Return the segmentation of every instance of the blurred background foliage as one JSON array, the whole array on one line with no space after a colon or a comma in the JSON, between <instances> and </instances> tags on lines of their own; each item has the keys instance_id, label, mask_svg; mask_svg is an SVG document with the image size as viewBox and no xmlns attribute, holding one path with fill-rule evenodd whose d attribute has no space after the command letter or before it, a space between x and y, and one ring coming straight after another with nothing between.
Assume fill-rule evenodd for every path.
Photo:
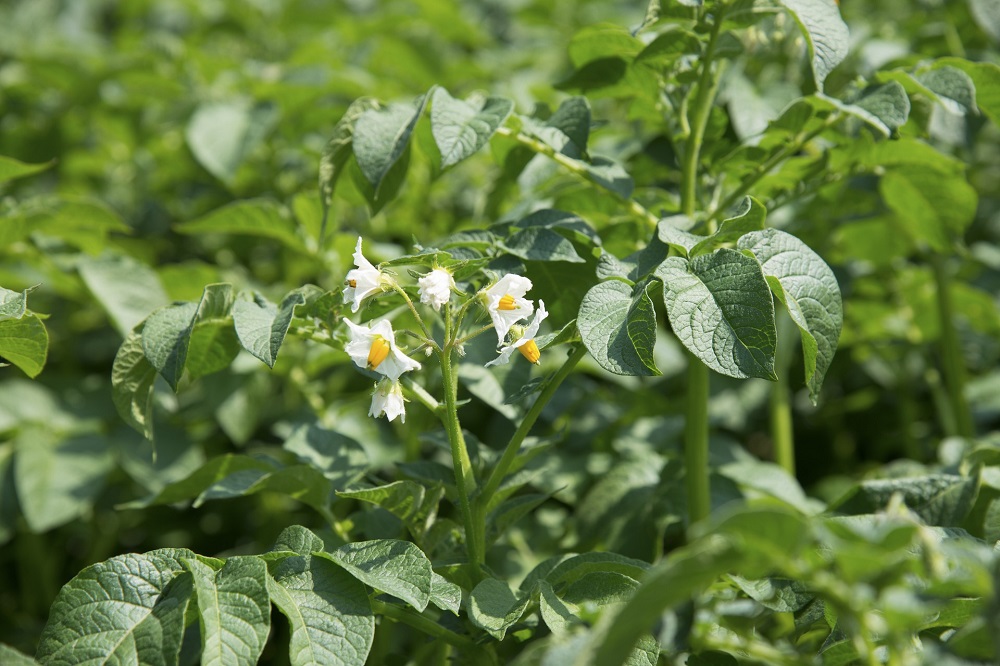
<instances>
[{"instance_id":1,"label":"blurred background foliage","mask_svg":"<svg viewBox=\"0 0 1000 666\"><path fill-rule=\"evenodd\" d=\"M263 197L279 201L313 240L321 220L316 170L325 143L349 104L361 96L408 102L437 83L459 98L481 91L514 99L518 112L546 117L568 94L585 93L593 106L591 152L617 159L635 180L636 197L654 212L676 209L676 160L655 87L637 87L593 68L600 40L640 25L648 3L593 0L242 0L17 0L0 5L0 154L53 167L41 174L0 185L0 285L16 291L41 283L31 295L30 309L49 315L50 352L46 370L33 382L11 366L0 372L0 640L31 653L57 588L86 565L123 552L182 545L204 554L262 552L288 524L323 526L318 515L286 496L268 493L192 507L115 508L184 478L215 454L272 448L297 423L319 420L363 442L376 472L403 461L447 459L441 441L424 436L433 419L414 410L405 426L367 419L367 385L342 354L300 343L286 345L272 373L244 356L222 372L188 382L179 394L157 391L158 455L120 420L110 399L111 363L125 333L147 313L173 299L196 300L205 284L223 280L275 298L307 281L332 290L341 283L358 233L372 240L372 256L384 260L457 230L475 229L546 206L577 212L599 230L606 249L622 257L647 241L648 232L612 198L547 165L513 170L503 140L459 168L441 173L419 127L405 183L397 198L373 215L356 183L344 178L330 211L331 231L324 247L295 248L258 236L184 233L179 226L236 200ZM808 492L828 502L867 471L952 464L962 456L938 363L933 278L924 249L900 232L900 216L881 200L877 172L857 167L871 140L864 131L844 165L804 159L760 185L774 223L802 238L835 268L845 296L845 333L816 408L800 386L794 400L799 479ZM514 577L553 552L599 548L651 560L680 536L679 458L684 360L678 345L665 341L656 352L662 377L642 380L612 376L585 362L542 416L559 439L559 455L539 457L532 485L555 495L496 550L492 565ZM1000 138L994 116L953 114L917 98L901 139L920 137L963 163L976 214L947 268L956 272L956 312L977 432L992 433L1000 420L1000 251ZM980 2L845 0L840 6L852 33L852 55L828 79L826 89L838 95L877 71L950 55L999 64L997 19L976 15ZM724 177L729 147L757 132L810 86L803 41L785 15L751 28L732 59L709 130L721 152L706 156L715 177ZM712 377L714 502L745 494L759 459L771 458L766 409L768 383ZM462 378L474 399L463 411L464 422L486 446L504 441L520 408L504 404L504 391L523 385L528 370L515 368L495 386L472 374ZM343 502L360 536L394 536L400 529L388 516ZM107 289L134 280L136 290Z\"/></svg>"}]
</instances>

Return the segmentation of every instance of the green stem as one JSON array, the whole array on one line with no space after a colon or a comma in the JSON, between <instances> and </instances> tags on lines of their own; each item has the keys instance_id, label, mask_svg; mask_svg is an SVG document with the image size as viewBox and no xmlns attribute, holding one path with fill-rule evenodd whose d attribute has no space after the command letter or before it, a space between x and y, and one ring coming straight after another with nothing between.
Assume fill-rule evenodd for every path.
<instances>
[{"instance_id":1,"label":"green stem","mask_svg":"<svg viewBox=\"0 0 1000 666\"><path fill-rule=\"evenodd\" d=\"M440 354L445 406L445 424L450 445L461 512L465 529L467 554L474 575L478 580L484 560L484 551L483 544L479 537L485 531L477 526L471 505L470 498L476 487L476 479L457 414L457 379L454 372L452 362L453 347L449 343Z\"/></svg>"},{"instance_id":2,"label":"green stem","mask_svg":"<svg viewBox=\"0 0 1000 666\"><path fill-rule=\"evenodd\" d=\"M548 157L568 170L601 189L623 204L632 214L647 221L654 227L658 224L659 218L639 203L613 190L608 189L587 167L586 162L566 156L543 142L521 132L516 131L508 127L502 126L497 129L496 134L510 138L538 153Z\"/></svg>"},{"instance_id":3,"label":"green stem","mask_svg":"<svg viewBox=\"0 0 1000 666\"><path fill-rule=\"evenodd\" d=\"M688 357L685 435L685 459L689 525L709 517L711 509L708 455L708 420L709 370L707 366L689 352Z\"/></svg>"},{"instance_id":4,"label":"green stem","mask_svg":"<svg viewBox=\"0 0 1000 666\"><path fill-rule=\"evenodd\" d=\"M587 353L586 348L581 342L571 353L563 365L548 381L522 420L519 426L507 445L500 459L493 468L488 477L480 494L477 504L485 510L493 496L505 478L516 458L522 443L559 386L577 364Z\"/></svg>"},{"instance_id":5,"label":"green stem","mask_svg":"<svg viewBox=\"0 0 1000 666\"><path fill-rule=\"evenodd\" d=\"M942 256L934 252L930 258L936 285L937 306L940 331L940 340L944 377L954 417L956 432L952 433L967 438L975 437L972 415L965 395L965 368L957 333L954 327L955 314L951 291L951 278Z\"/></svg>"},{"instance_id":6,"label":"green stem","mask_svg":"<svg viewBox=\"0 0 1000 666\"><path fill-rule=\"evenodd\" d=\"M470 652L481 652L479 646L470 638L449 630L427 617L411 609L403 608L377 600L373 599L370 602L373 613L377 614L408 625L436 639Z\"/></svg>"},{"instance_id":7,"label":"green stem","mask_svg":"<svg viewBox=\"0 0 1000 666\"><path fill-rule=\"evenodd\" d=\"M771 433L774 450L775 461L792 476L796 475L791 405L790 401L789 374L793 353L796 348L795 339L796 325L784 311L776 312L778 340L775 362L775 373L778 380L771 386L770 401L770 415Z\"/></svg>"},{"instance_id":8,"label":"green stem","mask_svg":"<svg viewBox=\"0 0 1000 666\"><path fill-rule=\"evenodd\" d=\"M408 307L421 329L425 338L424 342L436 349L440 349L434 340L432 335L418 312L409 296L400 285L393 283L393 288L398 294L402 296Z\"/></svg>"}]
</instances>

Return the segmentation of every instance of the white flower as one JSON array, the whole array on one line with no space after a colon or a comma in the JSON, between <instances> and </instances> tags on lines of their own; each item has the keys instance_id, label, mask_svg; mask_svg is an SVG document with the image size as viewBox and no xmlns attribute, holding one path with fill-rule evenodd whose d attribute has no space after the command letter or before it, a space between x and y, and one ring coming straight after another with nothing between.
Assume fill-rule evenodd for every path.
<instances>
[{"instance_id":1,"label":"white flower","mask_svg":"<svg viewBox=\"0 0 1000 666\"><path fill-rule=\"evenodd\" d=\"M449 302L451 291L455 286L455 281L450 272L441 268L437 268L418 280L420 302L431 305L435 311L440 311L441 306Z\"/></svg>"},{"instance_id":2,"label":"white flower","mask_svg":"<svg viewBox=\"0 0 1000 666\"><path fill-rule=\"evenodd\" d=\"M391 284L391 278L385 276L362 255L362 238L359 236L353 256L356 268L348 272L346 276L346 286L343 293L344 303L352 303L352 312L357 312L360 308L361 302L369 296L385 290L386 286Z\"/></svg>"},{"instance_id":3,"label":"white flower","mask_svg":"<svg viewBox=\"0 0 1000 666\"><path fill-rule=\"evenodd\" d=\"M399 415L401 423L405 423L405 411L401 385L398 381L386 378L377 383L373 393L369 416L377 418L384 414L390 423Z\"/></svg>"},{"instance_id":4,"label":"white flower","mask_svg":"<svg viewBox=\"0 0 1000 666\"><path fill-rule=\"evenodd\" d=\"M419 369L421 364L411 359L396 346L393 330L388 320L379 320L369 327L355 324L345 319L350 331L351 339L344 349L359 368L375 371L396 382L404 372Z\"/></svg>"},{"instance_id":5,"label":"white flower","mask_svg":"<svg viewBox=\"0 0 1000 666\"><path fill-rule=\"evenodd\" d=\"M533 302L523 298L527 291L533 287L529 279L513 274L506 274L498 282L483 292L487 310L497 331L498 337L498 344L502 344L511 326L517 322L530 316L533 311Z\"/></svg>"},{"instance_id":6,"label":"white flower","mask_svg":"<svg viewBox=\"0 0 1000 666\"><path fill-rule=\"evenodd\" d=\"M529 362L537 364L540 357L540 353L534 339L537 335L540 323L548 316L543 301L539 301L539 306L532 321L523 332L521 336L509 345L501 347L499 356L485 365L488 366L499 365L508 363L511 355L516 348Z\"/></svg>"}]
</instances>

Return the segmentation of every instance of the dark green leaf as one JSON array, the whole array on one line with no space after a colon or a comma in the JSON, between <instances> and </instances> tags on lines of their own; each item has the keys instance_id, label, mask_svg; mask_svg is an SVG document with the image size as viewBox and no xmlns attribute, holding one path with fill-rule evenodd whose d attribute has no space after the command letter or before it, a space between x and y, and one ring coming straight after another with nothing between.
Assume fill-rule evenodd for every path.
<instances>
[{"instance_id":1,"label":"dark green leaf","mask_svg":"<svg viewBox=\"0 0 1000 666\"><path fill-rule=\"evenodd\" d=\"M365 542L349 543L328 554L322 554L338 564L367 585L401 599L420 611L425 609L431 598L432 572L431 563L420 549L412 543L393 539L381 539Z\"/></svg>"},{"instance_id":2,"label":"dark green leaf","mask_svg":"<svg viewBox=\"0 0 1000 666\"><path fill-rule=\"evenodd\" d=\"M220 233L240 234L274 239L294 250L305 252L305 246L294 221L284 208L274 201L267 199L251 199L228 204L197 219L177 225L176 230L187 234Z\"/></svg>"},{"instance_id":3,"label":"dark green leaf","mask_svg":"<svg viewBox=\"0 0 1000 666\"><path fill-rule=\"evenodd\" d=\"M503 640L507 630L519 620L525 611L531 599L530 594L519 598L515 596L506 583L492 578L486 578L473 589L469 599L469 619L478 627L486 631L499 641Z\"/></svg>"},{"instance_id":4,"label":"dark green leaf","mask_svg":"<svg viewBox=\"0 0 1000 666\"><path fill-rule=\"evenodd\" d=\"M336 432L313 425L302 425L295 429L284 443L283 447L297 456L300 460L316 467L330 480L334 490L344 489L347 485L357 480L368 468L369 463L367 454L362 446L355 440Z\"/></svg>"},{"instance_id":5,"label":"dark green leaf","mask_svg":"<svg viewBox=\"0 0 1000 666\"><path fill-rule=\"evenodd\" d=\"M656 322L652 301L647 292L647 284L637 286L635 296L632 288L616 280L596 284L588 291L581 304L577 321L581 337L589 352L602 367L611 372L624 375L655 375L660 374L651 357L656 337Z\"/></svg>"},{"instance_id":6,"label":"dark green leaf","mask_svg":"<svg viewBox=\"0 0 1000 666\"><path fill-rule=\"evenodd\" d=\"M443 169L451 166L470 156L485 146L498 127L500 127L513 109L513 102L507 98L490 97L479 99L471 103L454 99L444 88L437 87L432 94L430 118L433 136L441 155Z\"/></svg>"},{"instance_id":7,"label":"dark green leaf","mask_svg":"<svg viewBox=\"0 0 1000 666\"><path fill-rule=\"evenodd\" d=\"M575 263L583 263L584 259L578 254L572 243L556 232L546 228L538 227L530 227L522 230L514 234L501 245L507 252L524 260L541 261L563 261Z\"/></svg>"},{"instance_id":8,"label":"dark green leaf","mask_svg":"<svg viewBox=\"0 0 1000 666\"><path fill-rule=\"evenodd\" d=\"M937 474L925 476L896 479L880 479L861 482L845 496L831 505L830 509L847 514L873 513L884 508L894 494L900 494L906 504L929 525L949 527L960 525L973 506L979 489L979 475L966 477L954 475Z\"/></svg>"},{"instance_id":9,"label":"dark green leaf","mask_svg":"<svg viewBox=\"0 0 1000 666\"><path fill-rule=\"evenodd\" d=\"M374 196L378 196L384 181L392 168L402 156L409 145L413 131L423 111L428 95L423 95L413 104L397 104L381 109L369 109L362 112L355 123L353 145L354 154L361 171L374 190Z\"/></svg>"},{"instance_id":10,"label":"dark green leaf","mask_svg":"<svg viewBox=\"0 0 1000 666\"><path fill-rule=\"evenodd\" d=\"M975 84L976 102L980 110L992 120L994 124L1000 124L1000 65L990 62L978 62L974 63L961 58L942 58L937 61L937 66L951 66L966 72Z\"/></svg>"},{"instance_id":11,"label":"dark green leaf","mask_svg":"<svg viewBox=\"0 0 1000 666\"><path fill-rule=\"evenodd\" d=\"M776 332L771 294L758 262L738 251L724 248L713 253L696 257L689 261L679 257L668 257L655 272L664 285L663 294L669 320L677 338L699 359L717 372L738 378L757 377L774 380L774 359Z\"/></svg>"},{"instance_id":12,"label":"dark green leaf","mask_svg":"<svg viewBox=\"0 0 1000 666\"><path fill-rule=\"evenodd\" d=\"M324 544L321 539L308 529L299 525L293 525L282 530L271 550L276 551L287 551L294 552L302 556L310 555L311 553L324 550Z\"/></svg>"},{"instance_id":13,"label":"dark green leaf","mask_svg":"<svg viewBox=\"0 0 1000 666\"><path fill-rule=\"evenodd\" d=\"M239 300L234 303L232 313L236 333L242 346L254 356L273 368L294 314L295 307L306 303L306 296L302 289L297 289L287 293L278 307L259 294L254 293L254 301Z\"/></svg>"},{"instance_id":14,"label":"dark green leaf","mask_svg":"<svg viewBox=\"0 0 1000 666\"><path fill-rule=\"evenodd\" d=\"M325 146L320 160L319 173L319 190L323 213L320 234L320 241L325 233L327 218L335 187L352 152L352 144L356 121L363 113L378 108L378 102L372 98L364 97L353 101L334 128L333 134Z\"/></svg>"}]
</instances>

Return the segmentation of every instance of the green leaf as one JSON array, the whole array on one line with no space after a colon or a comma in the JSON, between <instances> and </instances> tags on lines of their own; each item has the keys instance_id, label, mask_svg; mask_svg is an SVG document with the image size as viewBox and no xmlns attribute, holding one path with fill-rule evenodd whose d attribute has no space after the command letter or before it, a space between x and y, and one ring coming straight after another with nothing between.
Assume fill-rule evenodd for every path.
<instances>
[{"instance_id":1,"label":"green leaf","mask_svg":"<svg viewBox=\"0 0 1000 666\"><path fill-rule=\"evenodd\" d=\"M397 597L422 612L427 607L431 597L432 571L430 562L424 554L415 544L405 541L390 539L380 539L371 541L349 543L328 554L322 554L338 564L364 583L376 589Z\"/></svg>"},{"instance_id":2,"label":"green leaf","mask_svg":"<svg viewBox=\"0 0 1000 666\"><path fill-rule=\"evenodd\" d=\"M294 552L305 557L313 552L324 551L324 542L310 530L300 525L292 525L282 530L271 550L275 552L282 551Z\"/></svg>"},{"instance_id":3,"label":"green leaf","mask_svg":"<svg viewBox=\"0 0 1000 666\"><path fill-rule=\"evenodd\" d=\"M550 584L543 580L538 584L539 598L539 610L543 620L548 628L556 635L566 634L574 626L582 624L578 609L572 607L557 595Z\"/></svg>"},{"instance_id":4,"label":"green leaf","mask_svg":"<svg viewBox=\"0 0 1000 666\"><path fill-rule=\"evenodd\" d=\"M432 94L430 115L432 135L441 154L443 169L451 166L467 158L482 148L510 114L513 108L513 102L507 98L490 97L477 99L471 103L454 99L443 87L437 87Z\"/></svg>"},{"instance_id":5,"label":"green leaf","mask_svg":"<svg viewBox=\"0 0 1000 666\"><path fill-rule=\"evenodd\" d=\"M49 342L48 333L40 318L30 311L26 311L18 318L8 318L0 319L0 357L21 369L28 377L35 378L42 370L46 362ZM4 293L9 294L15 293L4 289L0 293L0 298L4 297Z\"/></svg>"},{"instance_id":6,"label":"green leaf","mask_svg":"<svg viewBox=\"0 0 1000 666\"><path fill-rule=\"evenodd\" d=\"M425 492L425 486L410 480L403 480L376 487L337 492L337 496L356 499L372 503L383 508L399 518L405 523L409 523L419 516L424 505Z\"/></svg>"},{"instance_id":7,"label":"green leaf","mask_svg":"<svg viewBox=\"0 0 1000 666\"><path fill-rule=\"evenodd\" d=\"M773 380L776 337L773 303L769 289L758 262L736 250L722 248L711 254L698 256L689 261L679 257L668 257L657 270L655 275L664 282L663 295L668 317L675 334L684 346L709 367L723 374L738 378L755 377Z\"/></svg>"},{"instance_id":8,"label":"green leaf","mask_svg":"<svg viewBox=\"0 0 1000 666\"><path fill-rule=\"evenodd\" d=\"M589 103L586 98L577 96L564 100L556 111L545 123L540 123L530 118L523 118L525 131L539 139L557 151L573 158L580 159L585 158L591 123L591 112Z\"/></svg>"},{"instance_id":9,"label":"green leaf","mask_svg":"<svg viewBox=\"0 0 1000 666\"><path fill-rule=\"evenodd\" d=\"M841 17L837 4L832 0L779 0L780 4L789 10L799 25L806 39L811 57L811 65L817 90L822 91L824 82L828 74L847 57L850 44L850 37L848 28Z\"/></svg>"},{"instance_id":10,"label":"green leaf","mask_svg":"<svg viewBox=\"0 0 1000 666\"><path fill-rule=\"evenodd\" d=\"M590 289L582 300L577 320L577 324L582 340L593 357L603 368L616 374L646 376L659 374L653 359L652 352L656 337L656 320L652 301L647 292L648 283L636 286L634 296L633 289L621 282L614 280L599 283Z\"/></svg>"},{"instance_id":11,"label":"green leaf","mask_svg":"<svg viewBox=\"0 0 1000 666\"><path fill-rule=\"evenodd\" d=\"M141 333L134 332L127 335L115 357L112 369L112 399L119 414L123 420L143 435L148 440L153 441L153 405L152 400L154 383L157 375L156 369L147 359L143 350Z\"/></svg>"},{"instance_id":12,"label":"green leaf","mask_svg":"<svg viewBox=\"0 0 1000 666\"><path fill-rule=\"evenodd\" d=\"M306 297L302 289L296 289L285 295L278 307L262 296L255 293L253 302L242 300L236 301L233 306L232 314L236 332L240 342L245 349L272 369L293 317L295 306L306 303Z\"/></svg>"},{"instance_id":13,"label":"green leaf","mask_svg":"<svg viewBox=\"0 0 1000 666\"><path fill-rule=\"evenodd\" d=\"M169 303L169 299L156 272L144 263L127 256L113 256L96 259L82 259L78 266L79 273L85 284L111 319L119 333L124 337L153 311Z\"/></svg>"},{"instance_id":14,"label":"green leaf","mask_svg":"<svg viewBox=\"0 0 1000 666\"><path fill-rule=\"evenodd\" d=\"M320 557L291 557L281 562L273 578L268 576L267 587L274 605L288 618L291 631L289 649L290 663L294 666L320 665L343 666L364 666L374 639L375 622L364 586L348 573L333 563Z\"/></svg>"},{"instance_id":15,"label":"green leaf","mask_svg":"<svg viewBox=\"0 0 1000 666\"><path fill-rule=\"evenodd\" d=\"M1000 2L997 0L969 0L969 8L975 20L982 29L996 42L1000 42Z\"/></svg>"},{"instance_id":16,"label":"green leaf","mask_svg":"<svg viewBox=\"0 0 1000 666\"><path fill-rule=\"evenodd\" d=\"M306 252L305 246L293 219L281 205L269 199L262 198L239 201L224 206L194 220L182 223L174 227L177 232L188 234L219 233L240 234L273 239L296 251Z\"/></svg>"},{"instance_id":17,"label":"green leaf","mask_svg":"<svg viewBox=\"0 0 1000 666\"><path fill-rule=\"evenodd\" d=\"M176 392L184 369L190 338L198 308L198 303L189 302L177 305L167 306L158 310L148 317L142 329L141 342L143 351L148 361Z\"/></svg>"},{"instance_id":18,"label":"green leaf","mask_svg":"<svg viewBox=\"0 0 1000 666\"><path fill-rule=\"evenodd\" d=\"M0 644L0 662L6 666L39 666L38 662L34 659L5 644Z\"/></svg>"},{"instance_id":19,"label":"green leaf","mask_svg":"<svg viewBox=\"0 0 1000 666\"><path fill-rule=\"evenodd\" d=\"M201 663L207 666L246 664L251 666L256 664L261 654L270 629L270 598L268 593L266 564L260 558L253 556L229 557L219 572L196 558L184 559L185 566L192 573L197 600L202 640Z\"/></svg>"},{"instance_id":20,"label":"green leaf","mask_svg":"<svg viewBox=\"0 0 1000 666\"><path fill-rule=\"evenodd\" d=\"M766 208L755 198L748 196L743 199L735 216L722 221L716 233L693 246L690 251L689 256L693 257L713 251L722 244L737 241L746 234L764 229L766 217Z\"/></svg>"},{"instance_id":21,"label":"green leaf","mask_svg":"<svg viewBox=\"0 0 1000 666\"><path fill-rule=\"evenodd\" d=\"M650 566L647 562L628 557L612 552L595 552L571 556L558 563L550 570L544 574L544 579L554 588L571 585L593 572L616 573L637 580L643 578Z\"/></svg>"},{"instance_id":22,"label":"green leaf","mask_svg":"<svg viewBox=\"0 0 1000 666\"><path fill-rule=\"evenodd\" d=\"M845 514L873 513L885 508L891 497L897 493L901 495L906 505L917 514L929 525L947 527L960 525L974 505L980 482L978 474L968 477L945 474L934 474L925 476L894 479L879 479L861 482L843 497L831 504L830 509Z\"/></svg>"},{"instance_id":23,"label":"green leaf","mask_svg":"<svg viewBox=\"0 0 1000 666\"><path fill-rule=\"evenodd\" d=\"M363 113L378 108L378 103L374 98L363 97L353 101L334 128L333 134L324 148L319 164L319 190L323 213L319 239L321 243L325 232L328 214L336 184L343 172L344 168L352 154L353 137L357 121Z\"/></svg>"},{"instance_id":24,"label":"green leaf","mask_svg":"<svg viewBox=\"0 0 1000 666\"><path fill-rule=\"evenodd\" d=\"M258 146L278 120L277 106L268 102L253 104L247 101L233 101L204 104L196 110L186 128L185 135L189 147L197 160L205 169L225 183L232 184L235 180L236 173L246 156Z\"/></svg>"},{"instance_id":25,"label":"green leaf","mask_svg":"<svg viewBox=\"0 0 1000 666\"><path fill-rule=\"evenodd\" d=\"M390 170L408 148L413 131L424 109L429 95L423 95L413 104L394 104L382 109L369 109L362 112L355 124L353 142L353 149L359 168L374 190L374 196L378 196L383 183Z\"/></svg>"},{"instance_id":26,"label":"green leaf","mask_svg":"<svg viewBox=\"0 0 1000 666\"><path fill-rule=\"evenodd\" d=\"M574 263L584 263L584 259L579 255L571 242L555 231L541 227L530 227L517 232L500 245L508 253L525 260L536 261L562 261Z\"/></svg>"},{"instance_id":27,"label":"green leaf","mask_svg":"<svg viewBox=\"0 0 1000 666\"><path fill-rule=\"evenodd\" d=\"M716 537L709 537L673 551L646 575L630 601L617 612L606 612L601 618L591 635L589 648L576 663L580 665L620 664L626 660L640 638L660 617L664 611L677 606L714 583L720 575L740 566L742 557L726 540Z\"/></svg>"},{"instance_id":28,"label":"green leaf","mask_svg":"<svg viewBox=\"0 0 1000 666\"><path fill-rule=\"evenodd\" d=\"M524 595L521 599L515 596L506 583L492 578L486 578L476 585L469 597L469 619L478 627L484 630L499 641L503 640L507 630L519 620L524 613L531 599L531 595Z\"/></svg>"},{"instance_id":29,"label":"green leaf","mask_svg":"<svg viewBox=\"0 0 1000 666\"><path fill-rule=\"evenodd\" d=\"M21 430L14 441L17 454L14 475L21 510L30 529L36 533L41 533L89 513L104 485L105 479L115 466L106 438L96 435L80 435L64 438L49 430L38 427L29 427Z\"/></svg>"},{"instance_id":30,"label":"green leaf","mask_svg":"<svg viewBox=\"0 0 1000 666\"><path fill-rule=\"evenodd\" d=\"M193 558L195 553L182 549L162 549L143 554L125 554L87 567L62 588L51 607L48 621L43 630L36 657L43 664L122 663L175 664L179 655L184 629L184 615L191 592L190 577L185 574L181 562L185 558Z\"/></svg>"},{"instance_id":31,"label":"green leaf","mask_svg":"<svg viewBox=\"0 0 1000 666\"><path fill-rule=\"evenodd\" d=\"M916 75L900 70L878 74L879 80L894 80L899 82L909 94L922 94L935 101L951 113L960 114L975 113L977 109L975 99L975 86L968 74L958 68L945 66L920 73Z\"/></svg>"},{"instance_id":32,"label":"green leaf","mask_svg":"<svg viewBox=\"0 0 1000 666\"><path fill-rule=\"evenodd\" d=\"M32 291L37 288L38 284L19 292L17 292L0 287L0 322L11 319L20 319L27 313L27 295Z\"/></svg>"},{"instance_id":33,"label":"green leaf","mask_svg":"<svg viewBox=\"0 0 1000 666\"><path fill-rule=\"evenodd\" d=\"M730 578L743 592L769 609L778 612L797 612L816 597L815 593L809 592L805 585L799 581L783 578L748 579L731 573Z\"/></svg>"},{"instance_id":34,"label":"green leaf","mask_svg":"<svg viewBox=\"0 0 1000 666\"><path fill-rule=\"evenodd\" d=\"M764 274L774 294L784 305L799 329L802 342L806 381L812 401L816 403L822 382L835 354L843 322L843 310L840 290L834 273L820 256L794 236L775 229L750 232L740 239L737 248L752 252L760 262Z\"/></svg>"},{"instance_id":35,"label":"green leaf","mask_svg":"<svg viewBox=\"0 0 1000 666\"><path fill-rule=\"evenodd\" d=\"M458 617L461 606L462 591L459 586L449 581L435 572L432 572L430 602L442 610L448 610Z\"/></svg>"},{"instance_id":36,"label":"green leaf","mask_svg":"<svg viewBox=\"0 0 1000 666\"><path fill-rule=\"evenodd\" d=\"M313 425L303 425L296 428L284 443L283 448L294 454L302 461L312 465L321 471L331 482L333 489L342 489L359 478L367 471L369 464L368 456L363 447L355 440L336 432Z\"/></svg>"},{"instance_id":37,"label":"green leaf","mask_svg":"<svg viewBox=\"0 0 1000 666\"><path fill-rule=\"evenodd\" d=\"M820 93L807 99L809 103L819 109L835 109L857 117L887 137L891 136L906 123L911 107L906 91L898 81L890 81L878 86L873 86L863 92L861 96L852 103L847 103Z\"/></svg>"},{"instance_id":38,"label":"green leaf","mask_svg":"<svg viewBox=\"0 0 1000 666\"><path fill-rule=\"evenodd\" d=\"M48 169L54 164L54 161L40 164L29 164L10 157L0 155L0 184L15 179L35 174Z\"/></svg>"},{"instance_id":39,"label":"green leaf","mask_svg":"<svg viewBox=\"0 0 1000 666\"><path fill-rule=\"evenodd\" d=\"M675 27L660 34L639 53L634 60L634 64L661 69L672 67L682 56L693 55L701 55L702 43L698 36L692 32Z\"/></svg>"},{"instance_id":40,"label":"green leaf","mask_svg":"<svg viewBox=\"0 0 1000 666\"><path fill-rule=\"evenodd\" d=\"M237 478L241 472L253 471L258 478L273 470L273 466L261 460L246 455L226 454L211 459L191 474L182 480L166 485L156 494L141 500L137 500L118 506L125 509L140 508L161 504L171 504L197 498L214 486L227 479Z\"/></svg>"},{"instance_id":41,"label":"green leaf","mask_svg":"<svg viewBox=\"0 0 1000 666\"><path fill-rule=\"evenodd\" d=\"M976 190L969 184L963 175L945 175L935 169L916 166L901 166L885 173L879 182L879 191L887 206L895 212L900 223L914 240L926 243L936 250L945 253L951 252L955 241L962 236L975 217L978 198Z\"/></svg>"},{"instance_id":42,"label":"green leaf","mask_svg":"<svg viewBox=\"0 0 1000 666\"><path fill-rule=\"evenodd\" d=\"M630 59L637 55L643 48L643 43L635 37L624 27L618 24L610 23L597 23L599 24L584 27L574 35L568 47L569 56L574 66L578 68L594 60L611 57L618 57Z\"/></svg>"},{"instance_id":43,"label":"green leaf","mask_svg":"<svg viewBox=\"0 0 1000 666\"><path fill-rule=\"evenodd\" d=\"M561 595L563 599L578 606L587 603L593 603L600 606L627 601L630 596L639 585L638 581L630 577L616 572L598 571L588 573L568 586Z\"/></svg>"},{"instance_id":44,"label":"green leaf","mask_svg":"<svg viewBox=\"0 0 1000 666\"><path fill-rule=\"evenodd\" d=\"M960 58L942 58L937 60L937 66L950 66L962 70L971 78L975 85L976 102L980 110L993 121L995 125L1000 125L1000 65L990 62L973 62Z\"/></svg>"},{"instance_id":45,"label":"green leaf","mask_svg":"<svg viewBox=\"0 0 1000 666\"><path fill-rule=\"evenodd\" d=\"M492 537L494 539L498 538L512 525L529 514L548 499L551 495L547 494L531 493L514 497L503 502L494 510L490 514L487 519L490 532L488 540Z\"/></svg>"}]
</instances>

